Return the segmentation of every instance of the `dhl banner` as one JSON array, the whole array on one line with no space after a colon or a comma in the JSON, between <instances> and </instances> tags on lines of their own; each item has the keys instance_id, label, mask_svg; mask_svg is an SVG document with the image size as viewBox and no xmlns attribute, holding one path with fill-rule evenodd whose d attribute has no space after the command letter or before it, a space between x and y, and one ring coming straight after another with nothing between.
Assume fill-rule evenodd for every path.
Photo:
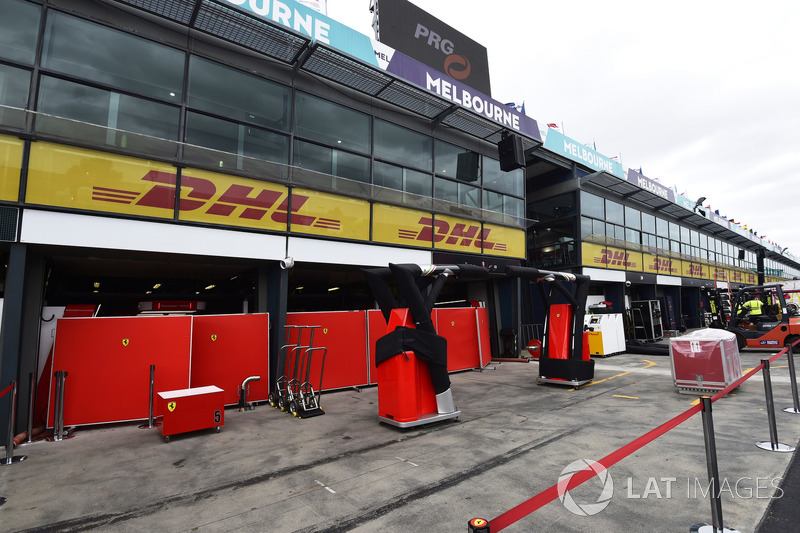
<instances>
[{"instance_id":1,"label":"dhl banner","mask_svg":"<svg viewBox=\"0 0 800 533\"><path fill-rule=\"evenodd\" d=\"M178 220L277 231L298 233L364 241L370 240L370 205L368 201L300 188L289 189L284 185L187 167L178 175L175 166L150 161L43 142L32 142L25 201L36 204L166 219L174 218L176 207L176 190L181 189L177 205ZM515 257L525 257L525 230L443 216L434 216L429 213L406 208L374 204L372 218L374 241L395 244ZM22 154L22 141L0 136L0 152L9 162L5 167L3 186L8 186L9 200L17 200Z\"/></svg>"},{"instance_id":2,"label":"dhl banner","mask_svg":"<svg viewBox=\"0 0 800 533\"><path fill-rule=\"evenodd\" d=\"M728 270L722 267L716 266L710 266L710 279L717 281L729 281Z\"/></svg>"},{"instance_id":3,"label":"dhl banner","mask_svg":"<svg viewBox=\"0 0 800 533\"><path fill-rule=\"evenodd\" d=\"M439 215L434 216L430 213L406 208L377 204L373 208L373 240L386 243L427 247L433 245L436 249L440 249L472 253L481 253L512 257L525 257L525 234L523 230L481 223L464 219Z\"/></svg>"},{"instance_id":4,"label":"dhl banner","mask_svg":"<svg viewBox=\"0 0 800 533\"><path fill-rule=\"evenodd\" d=\"M583 242L582 245L583 266L588 266L621 270L642 271L643 259L643 254L618 248L604 246L596 244Z\"/></svg>"},{"instance_id":5,"label":"dhl banner","mask_svg":"<svg viewBox=\"0 0 800 533\"><path fill-rule=\"evenodd\" d=\"M710 265L686 261L681 261L681 274L683 277L704 279L710 279Z\"/></svg>"},{"instance_id":6,"label":"dhl banner","mask_svg":"<svg viewBox=\"0 0 800 533\"><path fill-rule=\"evenodd\" d=\"M320 192L295 188L292 194L291 213L291 232L369 241L370 204L366 201Z\"/></svg>"},{"instance_id":7,"label":"dhl banner","mask_svg":"<svg viewBox=\"0 0 800 533\"><path fill-rule=\"evenodd\" d=\"M0 200L11 201L17 201L19 196L20 175L21 173L24 142L20 139L8 136L0 135Z\"/></svg>"},{"instance_id":8,"label":"dhl banner","mask_svg":"<svg viewBox=\"0 0 800 533\"><path fill-rule=\"evenodd\" d=\"M484 224L483 228L484 236L484 253L486 254L518 258L524 258L526 254L526 234L524 230L489 224Z\"/></svg>"},{"instance_id":9,"label":"dhl banner","mask_svg":"<svg viewBox=\"0 0 800 533\"><path fill-rule=\"evenodd\" d=\"M681 261L666 257L657 256L644 253L643 258L644 272L664 275L679 276L681 271Z\"/></svg>"},{"instance_id":10,"label":"dhl banner","mask_svg":"<svg viewBox=\"0 0 800 533\"><path fill-rule=\"evenodd\" d=\"M757 283L757 276L755 272L749 271L744 271L736 269L728 269L727 271L730 281L734 283L740 283L744 284L753 285Z\"/></svg>"},{"instance_id":11,"label":"dhl banner","mask_svg":"<svg viewBox=\"0 0 800 533\"><path fill-rule=\"evenodd\" d=\"M280 231L285 231L287 227L289 198L288 188L281 185L195 169L186 168L181 174L179 220L211 223ZM174 196L175 180L163 184L167 188L171 187ZM298 211L292 201L292 212Z\"/></svg>"},{"instance_id":12,"label":"dhl banner","mask_svg":"<svg viewBox=\"0 0 800 533\"><path fill-rule=\"evenodd\" d=\"M431 247L433 242L433 218L431 213L400 207L381 204L374 204L373 209L373 240L382 243L407 245L419 247Z\"/></svg>"},{"instance_id":13,"label":"dhl banner","mask_svg":"<svg viewBox=\"0 0 800 533\"><path fill-rule=\"evenodd\" d=\"M145 160L108 154L77 148L41 142L32 143L25 200L30 203L123 214L129 214L161 218L173 218L174 208L174 188L155 188L154 183L171 175L174 182L175 167ZM170 207L164 208L170 201L169 194L172 194Z\"/></svg>"}]
</instances>

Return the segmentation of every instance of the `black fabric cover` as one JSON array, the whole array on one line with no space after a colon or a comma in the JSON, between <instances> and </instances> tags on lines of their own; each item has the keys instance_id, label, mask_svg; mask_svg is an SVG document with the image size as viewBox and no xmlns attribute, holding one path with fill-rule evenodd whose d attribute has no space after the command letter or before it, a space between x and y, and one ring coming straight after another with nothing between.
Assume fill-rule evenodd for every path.
<instances>
[{"instance_id":1,"label":"black fabric cover","mask_svg":"<svg viewBox=\"0 0 800 533\"><path fill-rule=\"evenodd\" d=\"M407 351L412 351L421 359L427 362L435 394L441 394L451 387L447 368L447 342L445 338L432 333L403 326L399 326L376 341L376 366L397 355Z\"/></svg>"},{"instance_id":2,"label":"black fabric cover","mask_svg":"<svg viewBox=\"0 0 800 533\"><path fill-rule=\"evenodd\" d=\"M571 381L583 381L592 380L594 376L594 372L595 360L588 360L543 358L539 358L539 376L544 378L557 379L561 379Z\"/></svg>"}]
</instances>

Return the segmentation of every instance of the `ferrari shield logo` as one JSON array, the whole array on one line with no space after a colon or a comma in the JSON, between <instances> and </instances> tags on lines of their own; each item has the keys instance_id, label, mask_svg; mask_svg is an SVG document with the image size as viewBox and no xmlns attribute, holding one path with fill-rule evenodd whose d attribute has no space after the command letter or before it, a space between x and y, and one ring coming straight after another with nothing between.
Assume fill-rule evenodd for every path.
<instances>
[{"instance_id":1,"label":"ferrari shield logo","mask_svg":"<svg viewBox=\"0 0 800 533\"><path fill-rule=\"evenodd\" d=\"M130 340L129 338L125 338L123 339L122 340L122 345L125 347L129 346Z\"/></svg>"},{"instance_id":2,"label":"ferrari shield logo","mask_svg":"<svg viewBox=\"0 0 800 533\"><path fill-rule=\"evenodd\" d=\"M218 340L217 339L217 334L212 334L211 336L211 340L214 341Z\"/></svg>"},{"instance_id":3,"label":"ferrari shield logo","mask_svg":"<svg viewBox=\"0 0 800 533\"><path fill-rule=\"evenodd\" d=\"M176 409L176 402L174 401L172 401L167 404L167 406L169 411L172 412Z\"/></svg>"}]
</instances>

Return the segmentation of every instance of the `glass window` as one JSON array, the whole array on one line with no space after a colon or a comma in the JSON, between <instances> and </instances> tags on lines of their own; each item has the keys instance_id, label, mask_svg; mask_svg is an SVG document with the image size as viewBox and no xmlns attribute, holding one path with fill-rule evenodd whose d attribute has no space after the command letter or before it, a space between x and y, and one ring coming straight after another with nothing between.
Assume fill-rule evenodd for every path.
<instances>
[{"instance_id":1,"label":"glass window","mask_svg":"<svg viewBox=\"0 0 800 533\"><path fill-rule=\"evenodd\" d=\"M640 212L633 208L625 206L625 223L626 227L636 229L642 229L641 224Z\"/></svg>"},{"instance_id":2,"label":"glass window","mask_svg":"<svg viewBox=\"0 0 800 533\"><path fill-rule=\"evenodd\" d=\"M476 185L480 185L480 172L479 163L480 159L479 154L452 144L439 140L435 140L434 144L435 156L434 162L435 168L435 173L457 180L472 183Z\"/></svg>"},{"instance_id":3,"label":"glass window","mask_svg":"<svg viewBox=\"0 0 800 533\"><path fill-rule=\"evenodd\" d=\"M134 140L127 133L142 134L160 139L177 140L179 121L179 108L49 77L43 76L40 83L37 109L42 113L98 126L93 128L70 121L42 116L38 117L36 129L43 132L77 138L98 144L106 144L127 147L127 142Z\"/></svg>"},{"instance_id":4,"label":"glass window","mask_svg":"<svg viewBox=\"0 0 800 533\"><path fill-rule=\"evenodd\" d=\"M669 222L669 238L676 241L680 241L680 227L679 225L675 223Z\"/></svg>"},{"instance_id":5,"label":"glass window","mask_svg":"<svg viewBox=\"0 0 800 533\"><path fill-rule=\"evenodd\" d=\"M597 196L581 191L580 202L581 200L581 214L583 215L605 220L605 215L604 200Z\"/></svg>"},{"instance_id":6,"label":"glass window","mask_svg":"<svg viewBox=\"0 0 800 533\"><path fill-rule=\"evenodd\" d=\"M593 219L585 217L581 217L581 236L580 234L581 239L585 239L585 238L590 236L593 232Z\"/></svg>"},{"instance_id":7,"label":"glass window","mask_svg":"<svg viewBox=\"0 0 800 533\"><path fill-rule=\"evenodd\" d=\"M606 220L615 224L624 225L624 212L622 204L617 203L606 199Z\"/></svg>"},{"instance_id":8,"label":"glass window","mask_svg":"<svg viewBox=\"0 0 800 533\"><path fill-rule=\"evenodd\" d=\"M593 222L592 233L597 236L604 237L606 236L606 228L605 222L595 219Z\"/></svg>"},{"instance_id":9,"label":"glass window","mask_svg":"<svg viewBox=\"0 0 800 533\"><path fill-rule=\"evenodd\" d=\"M688 228L681 226L680 229L680 241L683 243L687 243L687 244L691 243L690 238L690 231Z\"/></svg>"},{"instance_id":10,"label":"glass window","mask_svg":"<svg viewBox=\"0 0 800 533\"><path fill-rule=\"evenodd\" d=\"M613 237L618 240L620 241L624 241L625 239L625 230L624 226L618 225L614 225L610 224L607 226L611 227L613 226L614 233Z\"/></svg>"},{"instance_id":11,"label":"glass window","mask_svg":"<svg viewBox=\"0 0 800 533\"><path fill-rule=\"evenodd\" d=\"M27 106L27 102L31 76L30 72L26 70L0 64L0 124L18 128L24 128L25 124L25 115L24 110Z\"/></svg>"},{"instance_id":12,"label":"glass window","mask_svg":"<svg viewBox=\"0 0 800 533\"><path fill-rule=\"evenodd\" d=\"M503 212L503 199L504 195L492 191L484 190L483 193L483 209L498 212Z\"/></svg>"},{"instance_id":13,"label":"glass window","mask_svg":"<svg viewBox=\"0 0 800 533\"><path fill-rule=\"evenodd\" d=\"M677 241L671 240L670 243L670 251L678 253L680 253L680 243Z\"/></svg>"},{"instance_id":14,"label":"glass window","mask_svg":"<svg viewBox=\"0 0 800 533\"><path fill-rule=\"evenodd\" d=\"M653 234L656 234L656 227L655 216L645 213L641 213L641 218L642 228L641 226L642 231Z\"/></svg>"},{"instance_id":15,"label":"glass window","mask_svg":"<svg viewBox=\"0 0 800 533\"><path fill-rule=\"evenodd\" d=\"M699 246L700 242L699 237L699 232L695 230L691 230L690 233L690 243L694 246Z\"/></svg>"},{"instance_id":16,"label":"glass window","mask_svg":"<svg viewBox=\"0 0 800 533\"><path fill-rule=\"evenodd\" d=\"M245 122L283 131L289 131L290 88L253 75L194 56L190 60L187 94L187 105L228 119L232 121Z\"/></svg>"},{"instance_id":17,"label":"glass window","mask_svg":"<svg viewBox=\"0 0 800 533\"><path fill-rule=\"evenodd\" d=\"M288 160L288 140L286 136L256 128L251 126L223 120L188 111L186 119L186 143L240 156L286 164Z\"/></svg>"},{"instance_id":18,"label":"glass window","mask_svg":"<svg viewBox=\"0 0 800 533\"><path fill-rule=\"evenodd\" d=\"M432 138L428 136L395 125L376 118L374 125L374 157L407 166L427 171L432 171Z\"/></svg>"},{"instance_id":19,"label":"glass window","mask_svg":"<svg viewBox=\"0 0 800 533\"><path fill-rule=\"evenodd\" d=\"M342 106L302 93L297 93L295 99L295 134L299 136L338 148L369 154L371 146L371 120L370 116Z\"/></svg>"},{"instance_id":20,"label":"glass window","mask_svg":"<svg viewBox=\"0 0 800 533\"><path fill-rule=\"evenodd\" d=\"M523 218L525 215L525 207L526 209L525 201L522 199L506 195L502 198L504 198L504 213L511 216L519 218Z\"/></svg>"},{"instance_id":21,"label":"glass window","mask_svg":"<svg viewBox=\"0 0 800 533\"><path fill-rule=\"evenodd\" d=\"M463 183L440 178L436 178L434 182L434 198L448 201L471 207L480 207L480 189Z\"/></svg>"},{"instance_id":22,"label":"glass window","mask_svg":"<svg viewBox=\"0 0 800 533\"><path fill-rule=\"evenodd\" d=\"M4 0L0 20L0 57L8 60L30 65L34 63L39 31L41 12L41 6L19 0Z\"/></svg>"},{"instance_id":23,"label":"glass window","mask_svg":"<svg viewBox=\"0 0 800 533\"><path fill-rule=\"evenodd\" d=\"M307 169L330 175L342 177L356 181L369 183L370 178L369 167L370 159L323 146L296 140L294 152L294 165Z\"/></svg>"},{"instance_id":24,"label":"glass window","mask_svg":"<svg viewBox=\"0 0 800 533\"><path fill-rule=\"evenodd\" d=\"M516 217L523 217L525 204L523 200L521 199L487 190L483 190L483 209L499 212Z\"/></svg>"},{"instance_id":25,"label":"glass window","mask_svg":"<svg viewBox=\"0 0 800 533\"><path fill-rule=\"evenodd\" d=\"M482 162L483 186L496 191L520 197L524 196L525 180L525 174L523 169L518 169L508 172L501 171L499 161L483 155Z\"/></svg>"},{"instance_id":26,"label":"glass window","mask_svg":"<svg viewBox=\"0 0 800 533\"><path fill-rule=\"evenodd\" d=\"M429 197L431 196L432 182L432 175L380 162L375 162L373 168L374 177L373 175L374 184L377 185Z\"/></svg>"},{"instance_id":27,"label":"glass window","mask_svg":"<svg viewBox=\"0 0 800 533\"><path fill-rule=\"evenodd\" d=\"M184 52L131 35L57 12L51 11L47 21L42 56L42 68L63 73L139 94L180 103L182 96L184 61Z\"/></svg>"},{"instance_id":28,"label":"glass window","mask_svg":"<svg viewBox=\"0 0 800 533\"><path fill-rule=\"evenodd\" d=\"M641 239L641 235L639 231L633 229L627 228L625 230L625 241L631 243L636 244L640 244Z\"/></svg>"},{"instance_id":29,"label":"glass window","mask_svg":"<svg viewBox=\"0 0 800 533\"><path fill-rule=\"evenodd\" d=\"M669 229L669 225L667 221L658 217L656 220L657 234L659 237L663 237L667 238L670 237Z\"/></svg>"}]
</instances>

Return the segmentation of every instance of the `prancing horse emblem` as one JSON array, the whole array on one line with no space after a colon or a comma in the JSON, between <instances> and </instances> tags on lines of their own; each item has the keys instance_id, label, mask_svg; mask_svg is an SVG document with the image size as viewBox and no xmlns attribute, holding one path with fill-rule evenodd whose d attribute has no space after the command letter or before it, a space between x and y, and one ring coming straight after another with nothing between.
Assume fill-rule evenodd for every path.
<instances>
[{"instance_id":1,"label":"prancing horse emblem","mask_svg":"<svg viewBox=\"0 0 800 533\"><path fill-rule=\"evenodd\" d=\"M214 341L218 340L217 339L217 334L212 334L211 336L211 340Z\"/></svg>"},{"instance_id":2,"label":"prancing horse emblem","mask_svg":"<svg viewBox=\"0 0 800 533\"><path fill-rule=\"evenodd\" d=\"M169 411L172 412L176 409L176 402L174 401L170 401L167 406Z\"/></svg>"},{"instance_id":3,"label":"prancing horse emblem","mask_svg":"<svg viewBox=\"0 0 800 533\"><path fill-rule=\"evenodd\" d=\"M129 338L125 338L123 339L122 340L122 345L125 347L129 346L130 340Z\"/></svg>"}]
</instances>

